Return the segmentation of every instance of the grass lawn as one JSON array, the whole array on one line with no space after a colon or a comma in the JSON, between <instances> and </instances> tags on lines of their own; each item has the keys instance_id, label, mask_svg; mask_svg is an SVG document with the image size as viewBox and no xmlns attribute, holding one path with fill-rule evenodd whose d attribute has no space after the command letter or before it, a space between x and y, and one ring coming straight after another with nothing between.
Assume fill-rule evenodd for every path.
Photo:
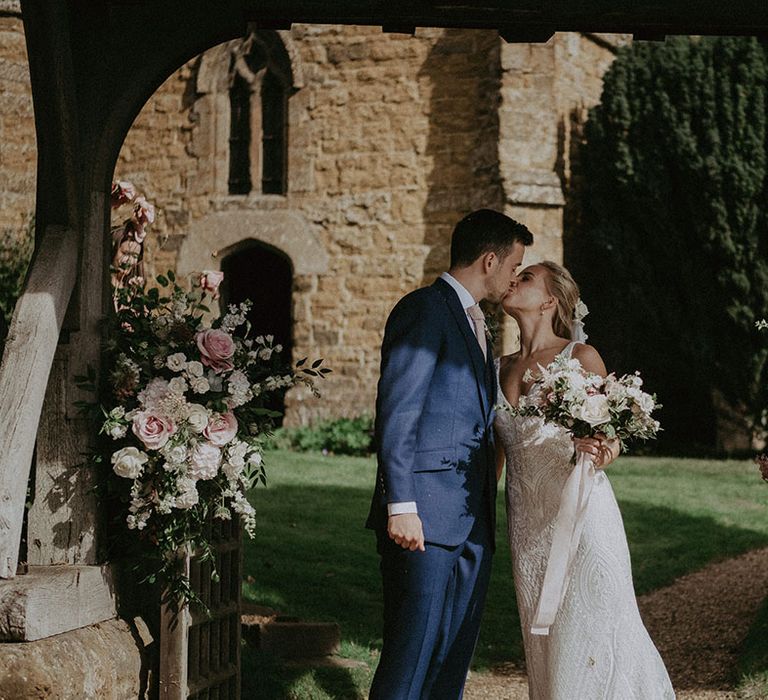
<instances>
[{"instance_id":1,"label":"grass lawn","mask_svg":"<svg viewBox=\"0 0 768 700\"><path fill-rule=\"evenodd\" d=\"M257 538L246 542L244 558L244 598L308 620L337 621L342 629L342 656L364 661L374 668L381 643L380 581L373 534L363 528L376 469L373 459L276 452L267 455L268 488L257 488L250 494L257 511ZM671 583L676 577L722 559L768 544L768 490L751 462L626 457L610 468L609 475L621 506L631 550L636 591L640 595ZM243 696L265 698L364 698L373 670L320 669L312 671L289 670L262 654L245 649L243 660ZM497 504L499 515L499 541L481 635L473 667L480 671L500 662L522 663L523 653L506 540L503 502L501 494ZM758 629L750 638L742 666L743 674L753 676L768 671L768 640Z\"/></svg>"}]
</instances>

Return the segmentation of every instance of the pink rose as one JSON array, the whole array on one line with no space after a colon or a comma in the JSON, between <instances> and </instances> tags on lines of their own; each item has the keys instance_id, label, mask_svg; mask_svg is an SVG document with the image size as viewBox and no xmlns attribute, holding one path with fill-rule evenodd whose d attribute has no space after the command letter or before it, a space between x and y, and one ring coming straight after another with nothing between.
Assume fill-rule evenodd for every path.
<instances>
[{"instance_id":1,"label":"pink rose","mask_svg":"<svg viewBox=\"0 0 768 700\"><path fill-rule=\"evenodd\" d=\"M203 434L213 445L222 446L233 440L237 432L238 426L237 420L233 413L229 412L224 414L215 414L210 418L207 427L203 430Z\"/></svg>"},{"instance_id":2,"label":"pink rose","mask_svg":"<svg viewBox=\"0 0 768 700\"><path fill-rule=\"evenodd\" d=\"M140 439L147 449L152 449L157 450L163 447L167 442L170 436L176 432L176 427L173 421L163 416L147 411L141 411L134 416L132 424L132 430L136 436Z\"/></svg>"},{"instance_id":3,"label":"pink rose","mask_svg":"<svg viewBox=\"0 0 768 700\"><path fill-rule=\"evenodd\" d=\"M127 181L117 181L112 184L111 195L111 207L116 208L125 203L132 201L136 195L136 191L134 185Z\"/></svg>"},{"instance_id":4,"label":"pink rose","mask_svg":"<svg viewBox=\"0 0 768 700\"><path fill-rule=\"evenodd\" d=\"M133 216L135 222L142 228L148 224L152 224L155 219L155 207L143 197L139 196L133 201L135 202Z\"/></svg>"},{"instance_id":5,"label":"pink rose","mask_svg":"<svg viewBox=\"0 0 768 700\"><path fill-rule=\"evenodd\" d=\"M206 270L201 273L200 281L199 282L203 292L211 294L214 300L219 298L219 287L224 277L224 273L220 271L216 271Z\"/></svg>"},{"instance_id":6,"label":"pink rose","mask_svg":"<svg viewBox=\"0 0 768 700\"><path fill-rule=\"evenodd\" d=\"M201 360L203 364L211 368L214 372L219 373L233 369L234 365L231 358L234 354L235 346L232 337L227 333L218 329L211 329L199 332L196 336L196 342L201 354Z\"/></svg>"},{"instance_id":7,"label":"pink rose","mask_svg":"<svg viewBox=\"0 0 768 700\"><path fill-rule=\"evenodd\" d=\"M190 465L187 472L189 477L196 480L205 480L214 478L217 475L219 466L221 462L221 452L220 448L212 444L203 442L196 444L191 453L190 458Z\"/></svg>"}]
</instances>

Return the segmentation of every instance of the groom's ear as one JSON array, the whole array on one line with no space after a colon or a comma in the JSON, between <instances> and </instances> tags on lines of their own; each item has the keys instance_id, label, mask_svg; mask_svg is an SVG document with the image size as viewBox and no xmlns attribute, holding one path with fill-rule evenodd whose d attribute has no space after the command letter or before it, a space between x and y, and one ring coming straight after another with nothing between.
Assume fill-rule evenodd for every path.
<instances>
[{"instance_id":1,"label":"groom's ear","mask_svg":"<svg viewBox=\"0 0 768 700\"><path fill-rule=\"evenodd\" d=\"M498 261L498 257L496 253L492 251L489 251L482 256L483 268L485 272L489 272L493 269L494 261Z\"/></svg>"}]
</instances>

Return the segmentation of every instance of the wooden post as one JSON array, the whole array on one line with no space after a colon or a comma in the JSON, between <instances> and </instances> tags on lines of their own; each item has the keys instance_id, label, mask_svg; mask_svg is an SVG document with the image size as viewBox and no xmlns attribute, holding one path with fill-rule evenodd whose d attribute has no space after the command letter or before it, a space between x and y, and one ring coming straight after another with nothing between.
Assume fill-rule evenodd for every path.
<instances>
[{"instance_id":1,"label":"wooden post","mask_svg":"<svg viewBox=\"0 0 768 700\"><path fill-rule=\"evenodd\" d=\"M25 499L36 435L47 384L67 306L76 280L78 257L78 242L76 233L71 229L49 226L44 231L21 297L18 302L12 319L0 369L0 578L14 578L17 569Z\"/></svg>"},{"instance_id":2,"label":"wooden post","mask_svg":"<svg viewBox=\"0 0 768 700\"><path fill-rule=\"evenodd\" d=\"M101 361L102 321L108 313L110 299L108 269L111 242L108 234L109 196L104 192L93 192L86 204L84 245L80 256L78 280L66 315L62 341L57 350L44 404L38 433L35 469L35 489L28 518L28 564L43 566L57 564L96 565L101 526L99 509L93 488L96 482L95 468L85 464L87 450L92 449L96 437L93 425L77 411L74 401L94 402L98 397L77 387L74 376L87 374L90 368L98 377Z\"/></svg>"},{"instance_id":3,"label":"wooden post","mask_svg":"<svg viewBox=\"0 0 768 700\"><path fill-rule=\"evenodd\" d=\"M192 619L188 604L182 605L175 615L169 603L161 604L160 638L159 700L186 700L188 696L188 662L189 630ZM180 564L188 578L190 575L190 555L188 551L180 555Z\"/></svg>"}]
</instances>

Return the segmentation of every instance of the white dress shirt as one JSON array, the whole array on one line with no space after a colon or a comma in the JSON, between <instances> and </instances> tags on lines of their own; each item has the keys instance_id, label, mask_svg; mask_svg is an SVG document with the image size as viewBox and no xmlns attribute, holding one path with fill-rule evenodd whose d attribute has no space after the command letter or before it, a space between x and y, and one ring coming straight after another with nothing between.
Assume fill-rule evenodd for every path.
<instances>
[{"instance_id":1,"label":"white dress shirt","mask_svg":"<svg viewBox=\"0 0 768 700\"><path fill-rule=\"evenodd\" d=\"M439 276L454 289L458 296L460 302L465 311L467 321L474 335L476 335L474 323L469 315L467 310L477 303L469 291L457 280L447 272L444 272ZM395 503L388 503L388 516L396 515L408 513L417 513L417 506L416 502L399 502Z\"/></svg>"}]
</instances>

